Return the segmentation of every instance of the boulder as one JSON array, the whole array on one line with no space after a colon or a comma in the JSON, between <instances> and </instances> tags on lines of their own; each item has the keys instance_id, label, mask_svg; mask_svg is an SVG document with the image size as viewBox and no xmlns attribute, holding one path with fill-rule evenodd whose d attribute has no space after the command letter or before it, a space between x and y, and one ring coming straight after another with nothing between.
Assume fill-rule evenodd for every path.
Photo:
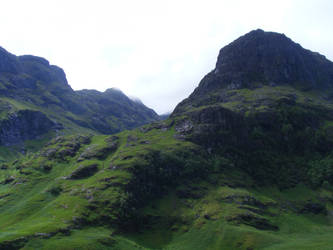
<instances>
[{"instance_id":1,"label":"boulder","mask_svg":"<svg viewBox=\"0 0 333 250\"><path fill-rule=\"evenodd\" d=\"M81 179L89 177L95 174L98 170L98 164L91 164L89 165L81 165L68 176L67 179Z\"/></svg>"}]
</instances>

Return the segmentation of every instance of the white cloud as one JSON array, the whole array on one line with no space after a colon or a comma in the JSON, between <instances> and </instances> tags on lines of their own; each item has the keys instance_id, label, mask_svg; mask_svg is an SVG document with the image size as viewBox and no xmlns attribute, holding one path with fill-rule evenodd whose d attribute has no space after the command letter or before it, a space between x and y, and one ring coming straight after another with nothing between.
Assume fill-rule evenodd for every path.
<instances>
[{"instance_id":1,"label":"white cloud","mask_svg":"<svg viewBox=\"0 0 333 250\"><path fill-rule=\"evenodd\" d=\"M330 0L288 1L268 1L261 0L245 1L237 0L231 1L215 0L197 1L125 0L121 1L109 0L82 1L18 0L4 0L1 4L0 26L1 34L0 45L15 54L32 54L44 57L52 63L64 68L71 86L75 89L91 88L102 90L112 87L118 87L129 95L138 97L147 105L162 113L172 110L176 104L190 94L204 75L214 68L219 49L246 32L257 28L284 33L307 48L317 51L332 59L333 55L332 43L333 36L331 31L333 4Z\"/></svg>"}]
</instances>

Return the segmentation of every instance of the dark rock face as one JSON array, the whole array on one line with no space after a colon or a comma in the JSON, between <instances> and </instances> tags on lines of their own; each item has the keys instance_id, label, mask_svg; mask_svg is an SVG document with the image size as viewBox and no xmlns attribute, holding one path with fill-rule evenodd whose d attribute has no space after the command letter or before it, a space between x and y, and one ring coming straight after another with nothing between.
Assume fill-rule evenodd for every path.
<instances>
[{"instance_id":1,"label":"dark rock face","mask_svg":"<svg viewBox=\"0 0 333 250\"><path fill-rule=\"evenodd\" d=\"M196 199L202 198L205 194L205 190L203 190L197 187L193 186L186 186L186 187L178 189L177 192L177 197L184 199L184 198L187 199L187 198Z\"/></svg>"},{"instance_id":2,"label":"dark rock face","mask_svg":"<svg viewBox=\"0 0 333 250\"><path fill-rule=\"evenodd\" d=\"M33 89L36 87L36 82L40 81L39 82L47 84L54 83L58 83L60 88L65 89L68 91L73 92L73 91L68 84L66 78L64 71L60 68L54 65L50 65L48 61L43 58L30 55L20 56L18 57L8 52L0 47L0 71L2 74L0 77L12 84L6 87L12 89L18 89L22 88ZM8 91L7 94L11 94Z\"/></svg>"},{"instance_id":3,"label":"dark rock face","mask_svg":"<svg viewBox=\"0 0 333 250\"><path fill-rule=\"evenodd\" d=\"M68 91L72 91L67 81L66 76L63 70L60 68L54 65L50 65L48 61L45 59L40 57L30 55L26 55L17 57L22 66L23 72L27 74L40 81L42 81L48 83L56 82L62 84L58 86L65 87Z\"/></svg>"},{"instance_id":4,"label":"dark rock face","mask_svg":"<svg viewBox=\"0 0 333 250\"><path fill-rule=\"evenodd\" d=\"M98 165L96 164L90 164L92 165L83 166L85 165L81 165L67 178L70 179L80 179L89 177L95 174L98 170Z\"/></svg>"},{"instance_id":5,"label":"dark rock face","mask_svg":"<svg viewBox=\"0 0 333 250\"><path fill-rule=\"evenodd\" d=\"M238 39L221 49L218 58L215 69L210 73L204 77L199 86L190 97L199 96L219 88L237 89L242 88L252 88L259 84L264 84L273 86L280 85L291 85L306 89L314 89L332 88L333 84L333 63L328 60L322 55L302 48L301 46L282 34L260 30L254 30Z\"/></svg>"},{"instance_id":6,"label":"dark rock face","mask_svg":"<svg viewBox=\"0 0 333 250\"><path fill-rule=\"evenodd\" d=\"M78 160L78 162L89 159L96 158L102 160L106 158L110 153L115 151L117 148L117 143L112 144L103 146L96 145L92 145L86 148L79 157Z\"/></svg>"},{"instance_id":7,"label":"dark rock face","mask_svg":"<svg viewBox=\"0 0 333 250\"><path fill-rule=\"evenodd\" d=\"M14 250L18 249L23 248L26 243L27 243L28 239L29 238L23 237L21 237L11 241L5 241L0 243L0 249L10 250Z\"/></svg>"},{"instance_id":8,"label":"dark rock face","mask_svg":"<svg viewBox=\"0 0 333 250\"><path fill-rule=\"evenodd\" d=\"M13 73L17 73L19 69L18 61L17 61L15 56L7 52L7 51L0 47L0 72L6 72Z\"/></svg>"},{"instance_id":9,"label":"dark rock face","mask_svg":"<svg viewBox=\"0 0 333 250\"><path fill-rule=\"evenodd\" d=\"M226 219L230 222L233 222L237 224L243 224L254 227L260 230L267 230L276 231L279 229L278 226L277 226L273 224L268 220L264 218L256 216L250 213L246 213L242 214L239 214L239 215L235 217L228 218Z\"/></svg>"},{"instance_id":10,"label":"dark rock face","mask_svg":"<svg viewBox=\"0 0 333 250\"><path fill-rule=\"evenodd\" d=\"M46 115L38 111L26 110L22 110L18 112L10 115L9 118L0 122L0 144L8 146L20 143L26 140L34 139L52 130L60 129L63 127L59 124L57 124L49 119Z\"/></svg>"},{"instance_id":11,"label":"dark rock face","mask_svg":"<svg viewBox=\"0 0 333 250\"><path fill-rule=\"evenodd\" d=\"M321 214L319 213L327 214L327 212L326 208L323 204L309 201L297 212L302 213L306 213Z\"/></svg>"}]
</instances>

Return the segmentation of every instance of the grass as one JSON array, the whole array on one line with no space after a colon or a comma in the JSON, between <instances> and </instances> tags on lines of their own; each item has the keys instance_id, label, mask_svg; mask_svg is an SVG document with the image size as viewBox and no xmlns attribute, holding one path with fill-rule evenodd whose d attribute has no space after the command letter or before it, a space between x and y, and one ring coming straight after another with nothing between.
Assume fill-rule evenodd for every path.
<instances>
[{"instance_id":1,"label":"grass","mask_svg":"<svg viewBox=\"0 0 333 250\"><path fill-rule=\"evenodd\" d=\"M295 197L299 201L305 201L310 197L305 194L309 193L315 197L322 190L314 191L303 185L298 186L291 190L281 191L277 189L271 190L261 189L221 187L217 189L209 183L202 182L195 184L205 190L206 194L199 199L189 198L185 199L177 197L176 191L172 191L164 197L148 204L141 212L146 216L153 216L159 219L146 227L139 229L139 233L125 234L122 239L126 238L133 242L133 247L128 247L123 249L136 249L137 244L146 249L242 249L331 249L332 240L330 236L332 228L332 224L327 219L325 215L300 214L290 210L281 212L279 208L274 205L269 211L275 213L274 217L265 215L272 223L279 226L278 232L267 230L259 230L253 227L241 224L236 225L225 220L229 217L244 213L244 209L239 209L238 200L234 203L223 202L224 197L237 196L253 196L265 204L279 204L283 201L294 201ZM209 215L208 219L204 218Z\"/></svg>"},{"instance_id":2,"label":"grass","mask_svg":"<svg viewBox=\"0 0 333 250\"><path fill-rule=\"evenodd\" d=\"M80 230L73 230L70 236L61 235L61 234L55 236L49 239L43 239L37 238L30 241L23 249L26 250L44 249L65 250L82 249L91 250L110 249L114 249L112 246L114 241L110 235L112 232L112 230L105 228L99 227L94 228L88 228Z\"/></svg>"},{"instance_id":3,"label":"grass","mask_svg":"<svg viewBox=\"0 0 333 250\"><path fill-rule=\"evenodd\" d=\"M309 105L317 107L325 106L326 107L333 108L332 103L328 101L326 96L313 91L301 91L289 86L278 86L274 87L268 86L261 86L261 87L250 89L223 90L222 92L227 98L226 100L221 102L217 101L221 94L220 90L205 97L205 105L202 105L203 101L201 100L197 106L194 99L190 106L181 107L184 112L194 112L201 111L209 107L223 107L230 110L243 113L247 116L260 112L264 112L270 110L270 106L276 101L287 100L291 98L295 99L296 103L304 105Z\"/></svg>"},{"instance_id":4,"label":"grass","mask_svg":"<svg viewBox=\"0 0 333 250\"><path fill-rule=\"evenodd\" d=\"M49 159L41 153L37 154L29 154L14 164L9 164L8 169L0 170L0 180L4 180L9 176L14 176L14 181L5 185L0 185L0 193L3 197L0 201L0 223L1 227L0 236L0 242L10 241L22 237L29 238L29 243L25 247L36 247L39 243L35 235L41 233L52 234L72 226L83 217L87 224L95 221L103 214L116 218L118 211L112 211L112 207L118 205L120 200L126 198L126 192L120 187L130 181L132 176L129 172L121 169L130 167L151 149L164 148L167 144L171 149L180 145L173 137L173 133L169 131L164 133L153 129L145 134L139 130L131 132L125 131L118 135L119 143L117 150L108 154L104 159L93 158L77 162L78 157L89 147L96 145L103 149L107 144L107 139L111 136L94 136L88 145L82 145L73 158L69 156L62 159ZM99 172L89 177L76 180L67 180L65 177L70 175L81 164L87 165L92 164L98 164ZM50 145L44 149L44 153L49 149L54 149L58 152L66 150L68 146L76 140L74 135L62 141ZM96 204L107 202L111 205L107 207L100 206L96 212L86 208L90 205L90 199ZM68 237L62 236L64 242L73 237L73 242L79 242L81 236L75 237L82 233L78 232ZM120 167L119 169L109 170L110 165ZM42 169L46 164L52 168L48 170ZM110 178L113 183L120 183L108 186ZM148 138L149 142L142 143L141 140ZM134 158L127 159L130 154ZM132 141L129 136L136 138ZM41 241L49 241L44 239Z\"/></svg>"}]
</instances>

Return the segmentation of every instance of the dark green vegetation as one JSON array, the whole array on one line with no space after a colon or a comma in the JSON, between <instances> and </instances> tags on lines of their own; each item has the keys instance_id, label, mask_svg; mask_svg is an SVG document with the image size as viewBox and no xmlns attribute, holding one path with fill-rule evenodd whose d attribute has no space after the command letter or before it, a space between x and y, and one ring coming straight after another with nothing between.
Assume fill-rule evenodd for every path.
<instances>
[{"instance_id":1,"label":"dark green vegetation","mask_svg":"<svg viewBox=\"0 0 333 250\"><path fill-rule=\"evenodd\" d=\"M146 125L140 128L111 135L81 135L59 136L50 141L37 153L29 153L17 160L4 162L0 167L0 249L248 249L332 249L333 197L333 109L330 90L333 85L333 64L320 55L303 49L283 35L256 30L245 35L221 50L216 69L207 75L189 98L180 103L168 119Z\"/></svg>"}]
</instances>

